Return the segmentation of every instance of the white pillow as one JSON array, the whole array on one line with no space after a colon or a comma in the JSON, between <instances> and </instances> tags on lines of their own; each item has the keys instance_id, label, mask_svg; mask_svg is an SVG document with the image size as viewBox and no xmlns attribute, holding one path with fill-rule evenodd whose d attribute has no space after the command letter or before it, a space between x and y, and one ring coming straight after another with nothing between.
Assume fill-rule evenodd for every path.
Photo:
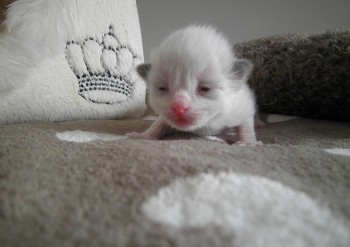
<instances>
[{"instance_id":1,"label":"white pillow","mask_svg":"<svg viewBox=\"0 0 350 247\"><path fill-rule=\"evenodd\" d=\"M0 37L0 123L36 122L41 121L60 121L78 119L106 119L137 118L143 115L145 108L145 93L146 85L138 76L135 70L136 65L143 62L143 52L140 28L136 4L136 0L106 0L100 1L90 0L16 0L10 7L5 22L6 30Z\"/></svg>"}]
</instances>

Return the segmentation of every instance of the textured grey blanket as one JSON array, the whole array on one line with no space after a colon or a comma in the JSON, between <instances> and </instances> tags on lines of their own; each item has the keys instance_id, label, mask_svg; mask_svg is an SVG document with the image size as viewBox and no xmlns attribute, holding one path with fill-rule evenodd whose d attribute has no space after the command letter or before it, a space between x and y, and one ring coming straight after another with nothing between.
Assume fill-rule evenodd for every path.
<instances>
[{"instance_id":1,"label":"textured grey blanket","mask_svg":"<svg viewBox=\"0 0 350 247\"><path fill-rule=\"evenodd\" d=\"M350 246L350 130L349 123L295 119L286 120L267 115L269 123L266 127L257 130L258 139L264 142L265 146L253 147L243 147L227 144L213 138L206 139L184 134L175 134L158 141L124 139L122 135L127 132L146 129L151 123L151 119L115 121L80 121L60 123L4 125L0 126L0 246L206 246Z\"/></svg>"}]
</instances>

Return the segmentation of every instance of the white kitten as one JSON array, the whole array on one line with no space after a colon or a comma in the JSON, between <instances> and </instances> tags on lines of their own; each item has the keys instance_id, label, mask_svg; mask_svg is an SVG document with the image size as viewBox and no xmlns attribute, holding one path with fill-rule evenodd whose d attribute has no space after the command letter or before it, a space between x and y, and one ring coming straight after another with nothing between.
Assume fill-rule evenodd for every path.
<instances>
[{"instance_id":1,"label":"white kitten","mask_svg":"<svg viewBox=\"0 0 350 247\"><path fill-rule=\"evenodd\" d=\"M142 133L132 133L126 134L132 138L157 139L164 135L170 127L182 131L191 132L201 136L218 135L225 134L235 126L238 144L247 145L256 145L261 143L256 141L254 125L255 100L252 92L246 83L252 67L249 61L235 58L230 43L220 34L210 27L190 26L173 33L164 40L151 56L151 64L143 64L138 67L139 74L145 78L148 83L150 104L159 117L148 130Z\"/></svg>"}]
</instances>

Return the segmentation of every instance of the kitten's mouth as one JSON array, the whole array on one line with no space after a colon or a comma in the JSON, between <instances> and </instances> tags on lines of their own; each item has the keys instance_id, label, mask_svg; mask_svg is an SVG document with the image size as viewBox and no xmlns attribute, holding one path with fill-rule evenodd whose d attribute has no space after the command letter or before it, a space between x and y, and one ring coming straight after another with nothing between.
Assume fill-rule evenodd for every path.
<instances>
[{"instance_id":1,"label":"kitten's mouth","mask_svg":"<svg viewBox=\"0 0 350 247\"><path fill-rule=\"evenodd\" d=\"M185 131L187 130L191 130L195 125L195 120L193 117L189 116L172 116L167 119L171 126L177 129Z\"/></svg>"},{"instance_id":2,"label":"kitten's mouth","mask_svg":"<svg viewBox=\"0 0 350 247\"><path fill-rule=\"evenodd\" d=\"M192 118L184 117L180 117L176 119L175 122L176 125L182 128L187 128L193 125L193 121L194 122Z\"/></svg>"}]
</instances>

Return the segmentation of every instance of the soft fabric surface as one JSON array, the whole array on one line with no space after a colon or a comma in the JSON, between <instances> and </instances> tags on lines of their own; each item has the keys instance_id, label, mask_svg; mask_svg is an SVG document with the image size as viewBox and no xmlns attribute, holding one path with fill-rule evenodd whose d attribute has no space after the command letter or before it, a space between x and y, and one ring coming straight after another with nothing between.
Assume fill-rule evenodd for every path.
<instances>
[{"instance_id":1,"label":"soft fabric surface","mask_svg":"<svg viewBox=\"0 0 350 247\"><path fill-rule=\"evenodd\" d=\"M143 61L143 50L136 1L112 0L99 1L91 0L16 0L9 7L5 24L6 29L0 35L0 123L40 122L51 121L62 121L80 119L110 119L137 118L143 115L145 108L145 84L137 75L135 67Z\"/></svg>"},{"instance_id":2,"label":"soft fabric surface","mask_svg":"<svg viewBox=\"0 0 350 247\"><path fill-rule=\"evenodd\" d=\"M60 123L0 125L0 241L3 246L214 246L350 246L350 132L349 123L320 121L271 115L263 118L271 123L257 130L257 137L266 144L258 147L241 147L224 143L214 138L206 139L182 133L177 133L158 141L124 139L125 132L145 130L154 120L152 116L139 120L129 120L77 121Z\"/></svg>"},{"instance_id":3,"label":"soft fabric surface","mask_svg":"<svg viewBox=\"0 0 350 247\"><path fill-rule=\"evenodd\" d=\"M301 34L279 35L267 37L263 37L237 44L235 44L235 51L241 56L249 59L253 62L255 67L250 82L255 91L260 112L281 114L296 115L312 118L334 120L350 121L350 76L350 28L341 30L324 32L313 34Z\"/></svg>"}]
</instances>

